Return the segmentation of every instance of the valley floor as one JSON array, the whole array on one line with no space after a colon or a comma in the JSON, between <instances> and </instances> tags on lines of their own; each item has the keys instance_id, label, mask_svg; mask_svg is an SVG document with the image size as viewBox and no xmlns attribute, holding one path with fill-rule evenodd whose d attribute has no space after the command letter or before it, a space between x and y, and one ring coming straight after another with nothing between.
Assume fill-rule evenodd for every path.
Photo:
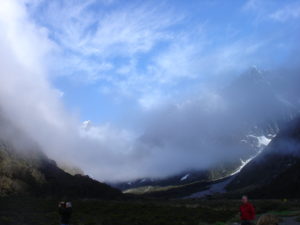
<instances>
[{"instance_id":1,"label":"valley floor","mask_svg":"<svg viewBox=\"0 0 300 225\"><path fill-rule=\"evenodd\" d=\"M73 200L73 210L72 225L180 225L203 225L207 224L222 225L229 225L238 223L239 219L238 214L239 201L235 200L176 200L170 201L142 200L105 201L97 200ZM0 225L55 225L59 224L59 217L57 211L58 200L48 199L24 198L0 198ZM280 225L300 225L300 201L296 200L291 201L287 200L255 200L253 202L256 208L257 214L272 213L282 218Z\"/></svg>"}]
</instances>

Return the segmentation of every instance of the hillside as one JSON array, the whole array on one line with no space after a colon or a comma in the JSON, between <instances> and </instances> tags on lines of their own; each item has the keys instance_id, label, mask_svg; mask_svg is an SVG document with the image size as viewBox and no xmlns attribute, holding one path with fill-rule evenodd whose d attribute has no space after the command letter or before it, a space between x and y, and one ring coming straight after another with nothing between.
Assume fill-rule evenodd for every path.
<instances>
[{"instance_id":1,"label":"hillside","mask_svg":"<svg viewBox=\"0 0 300 225\"><path fill-rule=\"evenodd\" d=\"M232 176L222 179L214 181L204 181L192 182L187 184L177 185L170 185L165 187L155 186L148 186L130 189L126 190L125 193L137 194L150 197L163 198L176 198L187 197L191 198L214 197L220 196L232 198L239 197L244 194L248 194L252 197L259 198L300 198L300 118L296 118L285 125L278 134L264 150L264 151L242 168L240 172Z\"/></svg>"},{"instance_id":2,"label":"hillside","mask_svg":"<svg viewBox=\"0 0 300 225\"><path fill-rule=\"evenodd\" d=\"M248 193L257 197L290 197L295 198L300 197L300 122L300 118L297 118L289 123L285 128L281 130L262 154L245 166L232 182L228 185L227 190L230 191L236 191Z\"/></svg>"},{"instance_id":3,"label":"hillside","mask_svg":"<svg viewBox=\"0 0 300 225\"><path fill-rule=\"evenodd\" d=\"M286 93L285 88L280 85L282 82L282 75L278 75L270 74L265 71L259 71L255 66L244 73L237 77L220 92L224 102L228 102L226 115L219 118L214 118L219 122L207 124L198 124L205 127L205 132L199 132L199 139L206 140L214 140L209 144L213 145L217 143L216 148L227 150L234 155L231 159L205 169L201 169L187 170L168 177L160 178L141 177L140 179L132 180L112 185L124 191L128 190L140 192L141 191L166 190L174 187L192 184L195 182L210 182L227 177L239 171L245 163L249 161L262 152L279 131L283 127L298 115L300 107L299 102L289 97ZM199 165L201 162L201 158L199 158Z\"/></svg>"},{"instance_id":4,"label":"hillside","mask_svg":"<svg viewBox=\"0 0 300 225\"><path fill-rule=\"evenodd\" d=\"M2 118L0 120L0 196L22 195L41 196L55 196L60 197L65 196L83 198L99 198L108 199L120 197L121 195L120 191L114 189L107 185L94 180L87 176L77 175L73 176L65 172L57 166L56 162L50 159L40 150L38 146L27 137L23 133L12 126L10 122ZM13 136L15 140L11 140Z\"/></svg>"}]
</instances>

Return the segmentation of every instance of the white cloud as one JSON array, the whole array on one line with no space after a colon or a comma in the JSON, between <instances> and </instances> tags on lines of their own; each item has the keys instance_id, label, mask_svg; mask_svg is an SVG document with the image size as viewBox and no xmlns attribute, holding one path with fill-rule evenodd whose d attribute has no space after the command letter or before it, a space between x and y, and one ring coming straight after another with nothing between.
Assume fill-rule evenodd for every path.
<instances>
[{"instance_id":1,"label":"white cloud","mask_svg":"<svg viewBox=\"0 0 300 225\"><path fill-rule=\"evenodd\" d=\"M34 73L42 73L46 71L39 65L43 63L43 58L54 46L53 42L50 42L47 38L47 30L45 29L34 26L32 23L26 23L29 19L26 13L22 7L14 1L11 2L7 1L2 1L0 10L1 22L1 27L2 33L6 38L8 42L8 48L12 49L10 51L16 58L16 60L29 70ZM38 43L39 46L35 46L32 52L32 43ZM23 31L26 32L23 39L19 39L22 35ZM30 57L27 55L30 54Z\"/></svg>"},{"instance_id":2,"label":"white cloud","mask_svg":"<svg viewBox=\"0 0 300 225\"><path fill-rule=\"evenodd\" d=\"M179 16L175 17L167 11L163 12L157 7L142 5L127 4L129 5L119 9L95 11L89 7L93 6L94 1L84 1L82 2L70 1L64 4L58 1L52 1L47 7L42 18L45 19L51 28L55 30L53 34L57 40L63 47L79 53L85 56L97 55L100 59L106 57L114 56L122 54L126 57L139 52L146 52L152 49L155 44L160 41L171 38L164 30L180 20Z\"/></svg>"},{"instance_id":3,"label":"white cloud","mask_svg":"<svg viewBox=\"0 0 300 225\"><path fill-rule=\"evenodd\" d=\"M153 110L155 108L162 106L164 102L167 102L168 98L167 96L164 96L160 93L156 92L152 92L148 94L150 95L145 94L141 96L138 100L139 104L141 105L143 109L148 110Z\"/></svg>"},{"instance_id":4,"label":"white cloud","mask_svg":"<svg viewBox=\"0 0 300 225\"><path fill-rule=\"evenodd\" d=\"M285 22L291 20L296 19L300 17L300 3L298 0L292 1L280 1L260 0L249 0L243 5L242 10L245 11L251 11L255 13L256 15L255 22L265 22L269 20L271 20L279 22Z\"/></svg>"},{"instance_id":5,"label":"white cloud","mask_svg":"<svg viewBox=\"0 0 300 225\"><path fill-rule=\"evenodd\" d=\"M86 121L85 128L78 128L79 124L77 120L71 113L66 111L61 100L61 92L51 86L47 72L46 62L53 45L44 32L40 32L40 28L33 23L27 16L26 8L23 2L8 0L2 3L0 14L0 92L0 121L4 117L10 121L17 129L22 131L44 150L48 156L57 160L65 160L80 167L90 174L94 174L98 179L114 179L113 174L118 174L120 167L116 166L121 162L126 151L131 151L130 145L134 136L128 131L115 128L110 124L106 124L96 127ZM14 135L11 139L15 142L19 142ZM128 175L127 170L121 174Z\"/></svg>"},{"instance_id":6,"label":"white cloud","mask_svg":"<svg viewBox=\"0 0 300 225\"><path fill-rule=\"evenodd\" d=\"M243 5L242 9L245 10L256 10L260 8L261 6L262 0L247 0L245 4Z\"/></svg>"},{"instance_id":7,"label":"white cloud","mask_svg":"<svg viewBox=\"0 0 300 225\"><path fill-rule=\"evenodd\" d=\"M177 40L177 42L170 46L170 48L156 57L154 66L156 71L155 70L155 75L158 82L163 83L169 83L178 80L176 79L184 78L189 79L196 78L199 74L199 61L203 54L201 49L203 46L193 43L189 43L189 41L185 41Z\"/></svg>"},{"instance_id":8,"label":"white cloud","mask_svg":"<svg viewBox=\"0 0 300 225\"><path fill-rule=\"evenodd\" d=\"M162 4L157 5L151 4L135 4L131 3L121 8L117 8L104 10L94 10L93 5L96 1L70 1L66 2L54 1L49 2L41 1L42 11L37 17L43 22L40 22L49 29L50 35L60 47L61 55L59 60L55 61L55 69L59 65L60 74L70 75L87 83L100 83L104 81L110 82L110 87L104 87L100 84L102 93L118 93L122 95L134 95L149 90L160 76L161 80L172 81L171 75L165 73L160 69L158 74L153 74L151 62L141 70L141 64L145 63L139 59L141 54L147 54L151 60L152 51L156 51L157 45L163 42L166 45L175 41L175 33L169 28L176 25L184 18L178 13L174 13L171 9L166 7ZM181 61L186 54L180 57L180 51L178 48L177 63ZM31 11L41 10L36 4ZM181 72L174 69L173 70L177 75ZM184 71L183 64L180 68ZM170 65L167 72L170 72ZM167 60L164 64L168 64Z\"/></svg>"},{"instance_id":9,"label":"white cloud","mask_svg":"<svg viewBox=\"0 0 300 225\"><path fill-rule=\"evenodd\" d=\"M95 33L88 44L88 50L92 52L110 55L113 54L123 54L126 56L141 52L147 52L152 49L157 42L170 38L163 30L176 22L176 17L173 21L167 14L162 14L154 8L144 7L129 7L124 9L113 12L103 17L99 22Z\"/></svg>"},{"instance_id":10,"label":"white cloud","mask_svg":"<svg viewBox=\"0 0 300 225\"><path fill-rule=\"evenodd\" d=\"M84 121L79 131L80 132L80 136L86 140L91 140L94 142L99 143L99 147L101 146L105 148L105 151L110 152L113 154L125 154L130 153L131 149L132 151L132 146L130 146L134 141L137 137L132 133L127 130L117 128L112 125L108 123L97 126L93 125L91 121Z\"/></svg>"},{"instance_id":11,"label":"white cloud","mask_svg":"<svg viewBox=\"0 0 300 225\"><path fill-rule=\"evenodd\" d=\"M210 48L213 41L205 35L206 31L197 27L170 30L183 21L183 17L161 7L132 5L121 8L114 8L96 12L89 8L97 1L30 1L7 0L2 2L0 10L0 101L1 111L22 130L36 141L50 157L68 159L97 178L106 180L129 179L144 176L160 176L169 175L191 167L204 167L217 162L221 157L231 156L219 148L212 149L211 145L219 147L207 133L214 135L217 129L217 137L223 131L231 128L232 124L217 116L228 109L226 102L219 95L210 93L202 98L184 98L180 89L184 82L196 83L203 77L215 76L218 83L220 76L241 71L247 66L265 59L259 55L265 47L267 40L244 39L223 43L214 48ZM84 76L87 83L101 80L107 82L109 86L98 83L102 92L108 94L119 93L134 98L142 106L147 117L145 121L146 125L134 124L139 119L133 118L132 126L138 126L139 133L108 123L94 125L90 122L85 122L83 126L71 113L66 111L62 102L62 93L51 85L52 75L48 67L49 57L57 57L54 66L60 66L64 73L69 70L75 76ZM26 4L31 5L31 10L41 10L39 15L29 17ZM45 8L39 8L41 2L45 4ZM132 118L145 116L132 114ZM39 23L32 20L41 17ZM120 63L118 57L126 59ZM200 134L209 140L199 138ZM200 95L198 89L193 92Z\"/></svg>"},{"instance_id":12,"label":"white cloud","mask_svg":"<svg viewBox=\"0 0 300 225\"><path fill-rule=\"evenodd\" d=\"M95 1L54 1L48 2L42 1L42 12L37 16L49 30L50 35L61 48L61 55L55 63L55 69L60 63L61 74L70 75L87 83L98 83L101 93L131 97L144 106L146 102L150 103L150 99L157 101L157 93L171 95L174 89L183 81L194 80L212 76L224 71L238 73L242 67L246 67L255 63L252 57L259 51L262 44L249 40L242 40L237 43L224 43L219 49L211 49L211 40L207 35L209 27L200 22L195 25L190 25L187 29L182 25L186 23L184 14L163 4L145 4L131 3L118 7L100 9L94 10ZM101 82L109 83L105 88ZM243 63L237 61L243 57ZM252 0L250 5L256 5ZM135 96L148 96L140 98Z\"/></svg>"},{"instance_id":13,"label":"white cloud","mask_svg":"<svg viewBox=\"0 0 300 225\"><path fill-rule=\"evenodd\" d=\"M1 55L0 67L1 73L0 80L0 99L1 109L9 119L15 122L17 127L23 130L39 144L46 148L44 150L57 154L62 146L61 140L53 141L49 141L49 137L55 138L67 131L73 122L70 115L67 116L63 106L61 102L58 90L51 86L48 79L47 68L47 58L55 45L48 39L45 31L39 27L35 26L28 16L24 6L25 2L11 1L3 1L0 11L0 43ZM70 118L65 121L64 118Z\"/></svg>"},{"instance_id":14,"label":"white cloud","mask_svg":"<svg viewBox=\"0 0 300 225\"><path fill-rule=\"evenodd\" d=\"M274 12L269 15L270 18L276 21L283 22L293 19L295 19L300 18L300 2L296 2L287 5L280 9Z\"/></svg>"}]
</instances>

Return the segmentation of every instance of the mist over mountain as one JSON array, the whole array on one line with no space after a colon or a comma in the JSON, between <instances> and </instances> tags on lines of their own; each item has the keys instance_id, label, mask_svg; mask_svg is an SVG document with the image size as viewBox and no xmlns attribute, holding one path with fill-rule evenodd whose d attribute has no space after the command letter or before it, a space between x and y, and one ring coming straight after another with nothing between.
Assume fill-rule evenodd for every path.
<instances>
[{"instance_id":1,"label":"mist over mountain","mask_svg":"<svg viewBox=\"0 0 300 225\"><path fill-rule=\"evenodd\" d=\"M299 99L290 98L290 93L295 93L299 92L297 87L288 86L280 87L280 78L284 76L286 80L292 79L289 82L293 83L297 74L284 74L276 75L265 72L261 72L253 68L233 81L233 83L226 88L209 96L184 103L181 105L172 105L161 111L157 115L151 122L148 128L140 140L144 144L149 144L153 149L162 147L176 152L176 149L184 149L196 153L191 155L191 159L187 160L188 164L192 165L201 164L205 167L205 163L218 162L218 156L224 161L233 159L234 157L241 158L246 155L253 154L253 149L245 143L245 139L251 139L251 135L268 137L274 135L279 131L279 127L294 118L299 112ZM181 155L178 155L178 160L184 163L184 150ZM202 151L208 154L204 157ZM211 154L211 159L206 158ZM204 160L200 161L203 156Z\"/></svg>"},{"instance_id":2,"label":"mist over mountain","mask_svg":"<svg viewBox=\"0 0 300 225\"><path fill-rule=\"evenodd\" d=\"M94 180L89 177L78 174L74 175L70 175L58 167L55 161L50 159L41 151L39 146L35 143L25 134L20 130L16 128L0 113L0 187L0 197L6 196L25 196L46 197L50 197L87 198L114 199L123 197L118 190L112 188L107 185Z\"/></svg>"},{"instance_id":3,"label":"mist over mountain","mask_svg":"<svg viewBox=\"0 0 300 225\"><path fill-rule=\"evenodd\" d=\"M188 15L189 7L182 11L180 6L169 9L168 5L137 4L131 3L121 8L115 0L109 3L90 1L29 1L6 0L0 10L0 112L18 130L28 136L48 157L66 165L73 165L97 180L113 182L141 180L145 178L154 179L176 176L181 179L191 171L204 171L225 164L241 166L242 162L258 154L280 130L281 126L298 115L300 106L298 85L300 81L298 27L297 16L290 15L291 22L279 20L275 13L282 8L281 2L274 5L259 24L248 23L249 30L242 30L243 25L230 23L220 24L207 15L212 24L206 24L207 18L194 19ZM237 21L248 21L243 18L248 16L252 22L258 15L240 2L222 16L235 15ZM32 146L5 126L0 126L0 133L26 153ZM196 10L208 9L215 13L214 6L197 4ZM217 30L220 35L211 35Z\"/></svg>"},{"instance_id":4,"label":"mist over mountain","mask_svg":"<svg viewBox=\"0 0 300 225\"><path fill-rule=\"evenodd\" d=\"M209 181L223 178L239 171L243 164L261 153L264 149L283 127L299 115L300 106L298 98L291 97L291 93L300 95L298 88L292 84L298 79L298 75L291 72L274 74L269 71L260 71L255 66L236 79L230 84L215 95L215 108L202 108L212 105L212 102L204 104L207 99L190 102L182 107L176 106L162 113L150 124L151 128L142 136L141 141L152 149L170 148L170 152L177 149L187 149L182 154L194 150L189 159L184 155L169 156L170 160L178 156L182 167L178 167L176 176L170 176L166 178L148 179L143 178L116 185L124 189L152 185L156 186L179 185L201 180ZM165 173L169 168L169 162L161 173ZM281 87L283 76L286 83ZM154 123L159 121L159 125Z\"/></svg>"},{"instance_id":5,"label":"mist over mountain","mask_svg":"<svg viewBox=\"0 0 300 225\"><path fill-rule=\"evenodd\" d=\"M300 120L299 117L286 124L283 128L261 155L260 155L243 168L239 174L231 181L227 187L227 191L233 191L246 192L257 197L266 197L270 198L279 197L289 197L293 198L299 195L299 180L300 150L299 133L300 135Z\"/></svg>"},{"instance_id":6,"label":"mist over mountain","mask_svg":"<svg viewBox=\"0 0 300 225\"><path fill-rule=\"evenodd\" d=\"M278 133L267 146L254 157L249 160L236 172L230 174L229 167L225 168L225 174L219 174L215 167L209 170L194 172L190 172L181 177L177 176L173 176L168 178L155 180L147 179L138 180L134 182L119 184L119 187L124 189L123 193L128 193L146 197L164 199L185 198L189 199L206 198L212 199L227 198L238 198L242 195L246 194L252 198L260 199L289 198L293 199L299 196L299 165L300 159L299 154L300 148L299 135L300 119L297 117L281 126ZM215 172L215 178L207 176Z\"/></svg>"}]
</instances>

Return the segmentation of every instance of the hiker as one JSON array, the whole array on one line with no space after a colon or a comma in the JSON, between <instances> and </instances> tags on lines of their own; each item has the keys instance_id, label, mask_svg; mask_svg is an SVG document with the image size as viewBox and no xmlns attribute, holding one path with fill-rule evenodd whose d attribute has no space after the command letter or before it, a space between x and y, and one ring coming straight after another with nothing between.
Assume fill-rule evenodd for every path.
<instances>
[{"instance_id":1,"label":"hiker","mask_svg":"<svg viewBox=\"0 0 300 225\"><path fill-rule=\"evenodd\" d=\"M247 196L243 196L242 199L242 203L240 207L240 211L241 225L252 225L255 218L255 210L252 204L248 201L248 197Z\"/></svg>"},{"instance_id":2,"label":"hiker","mask_svg":"<svg viewBox=\"0 0 300 225\"><path fill-rule=\"evenodd\" d=\"M274 216L275 215L266 214L264 215L263 215L258 219L257 224L258 225L277 225L279 224L279 220L278 217Z\"/></svg>"},{"instance_id":3,"label":"hiker","mask_svg":"<svg viewBox=\"0 0 300 225\"><path fill-rule=\"evenodd\" d=\"M72 205L70 201L61 201L58 206L59 208L59 212L61 220L61 225L69 225L72 212Z\"/></svg>"}]
</instances>

